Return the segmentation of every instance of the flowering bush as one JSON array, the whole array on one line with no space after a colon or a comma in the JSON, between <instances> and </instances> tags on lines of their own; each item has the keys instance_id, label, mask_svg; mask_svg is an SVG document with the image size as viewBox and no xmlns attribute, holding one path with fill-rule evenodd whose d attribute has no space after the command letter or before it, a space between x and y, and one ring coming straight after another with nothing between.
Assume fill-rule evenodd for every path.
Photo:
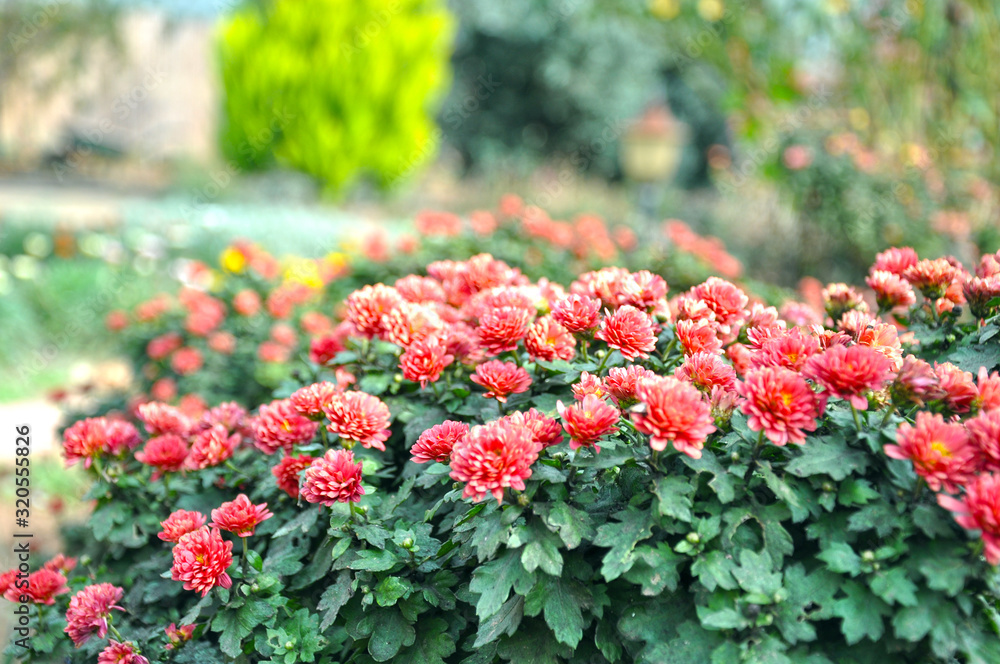
<instances>
[{"instance_id":1,"label":"flowering bush","mask_svg":"<svg viewBox=\"0 0 1000 664\"><path fill-rule=\"evenodd\" d=\"M765 307L728 281L715 277L673 296L658 275L612 268L582 274L567 287L527 277L491 256L435 263L400 284L365 286L345 302L343 351L299 369L300 380L249 412L230 402L194 413L155 401L138 409L135 423L96 417L66 430L67 459L90 468L97 507L79 549L80 575L45 581L35 625L39 632L27 661L114 659L119 651L154 661L411 662L993 662L1000 658L995 619L1000 537L1000 374L995 373L999 260L987 255L973 276L953 261L921 261L912 250L891 250L879 255L871 275L890 271L914 290L911 306L890 306L872 278L882 309L873 314L861 293L841 283L825 289L826 312L808 312L803 306Z\"/></svg>"}]
</instances>

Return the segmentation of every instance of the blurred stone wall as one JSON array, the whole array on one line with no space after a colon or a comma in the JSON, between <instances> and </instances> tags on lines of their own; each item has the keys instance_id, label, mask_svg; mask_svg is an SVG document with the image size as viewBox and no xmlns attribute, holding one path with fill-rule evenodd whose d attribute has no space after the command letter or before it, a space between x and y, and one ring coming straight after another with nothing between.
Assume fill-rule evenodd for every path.
<instances>
[{"instance_id":1,"label":"blurred stone wall","mask_svg":"<svg viewBox=\"0 0 1000 664\"><path fill-rule=\"evenodd\" d=\"M0 153L17 163L27 166L61 154L83 149L79 144L104 146L135 163L155 163L175 159L208 162L216 155L216 134L219 97L213 47L214 21L208 18L169 16L161 11L133 11L122 15L116 27L117 46L103 40L83 49L82 57L69 56L71 49L58 48L25 60L11 80L0 81Z\"/></svg>"}]
</instances>

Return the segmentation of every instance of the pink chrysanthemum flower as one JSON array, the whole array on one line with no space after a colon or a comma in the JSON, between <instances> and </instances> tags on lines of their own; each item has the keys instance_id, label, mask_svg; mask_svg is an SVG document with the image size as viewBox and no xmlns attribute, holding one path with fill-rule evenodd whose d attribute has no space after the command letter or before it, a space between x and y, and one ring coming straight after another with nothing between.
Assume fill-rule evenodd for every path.
<instances>
[{"instance_id":1,"label":"pink chrysanthemum flower","mask_svg":"<svg viewBox=\"0 0 1000 664\"><path fill-rule=\"evenodd\" d=\"M726 349L725 354L732 364L738 376L743 376L754 367L753 362L754 354L748 347L743 344L737 342L732 344Z\"/></svg>"},{"instance_id":2,"label":"pink chrysanthemum flower","mask_svg":"<svg viewBox=\"0 0 1000 664\"><path fill-rule=\"evenodd\" d=\"M964 529L981 531L986 559L991 565L1000 565L1000 473L985 473L972 478L967 486L965 494L960 500L940 493L937 500L941 506L953 512L956 520Z\"/></svg>"},{"instance_id":3,"label":"pink chrysanthemum flower","mask_svg":"<svg viewBox=\"0 0 1000 664\"><path fill-rule=\"evenodd\" d=\"M637 392L641 404L633 409L633 421L637 430L650 436L650 446L657 451L663 451L669 441L679 451L693 458L699 458L707 436L715 430L710 404L696 388L690 384L673 377L658 377L644 380L639 384Z\"/></svg>"},{"instance_id":4,"label":"pink chrysanthemum flower","mask_svg":"<svg viewBox=\"0 0 1000 664\"><path fill-rule=\"evenodd\" d=\"M272 468L272 475L276 478L277 486L294 499L299 498L300 488L300 479L304 470L314 461L314 456L303 454L297 457L285 456L277 465Z\"/></svg>"},{"instance_id":5,"label":"pink chrysanthemum flower","mask_svg":"<svg viewBox=\"0 0 1000 664\"><path fill-rule=\"evenodd\" d=\"M1000 296L1000 276L995 275L983 278L979 277L972 277L966 280L963 286L963 294L973 315L978 318L987 318L997 313L997 307L989 305L991 301Z\"/></svg>"},{"instance_id":6,"label":"pink chrysanthemum flower","mask_svg":"<svg viewBox=\"0 0 1000 664\"><path fill-rule=\"evenodd\" d=\"M267 454L273 454L282 448L286 454L291 454L294 445L307 443L314 438L319 425L297 412L289 399L273 401L269 404L262 405L254 422L254 440L256 447Z\"/></svg>"},{"instance_id":7,"label":"pink chrysanthemum flower","mask_svg":"<svg viewBox=\"0 0 1000 664\"><path fill-rule=\"evenodd\" d=\"M722 343L718 336L718 326L713 322L706 319L692 320L686 319L677 322L675 329L675 334L684 355L691 355L702 352L713 353L722 353Z\"/></svg>"},{"instance_id":8,"label":"pink chrysanthemum flower","mask_svg":"<svg viewBox=\"0 0 1000 664\"><path fill-rule=\"evenodd\" d=\"M816 337L809 335L797 327L787 332L780 333L765 340L761 343L758 351L752 357L753 365L758 367L769 366L783 367L797 371L801 371L804 367L807 360L818 352L820 348L820 344Z\"/></svg>"},{"instance_id":9,"label":"pink chrysanthemum flower","mask_svg":"<svg viewBox=\"0 0 1000 664\"><path fill-rule=\"evenodd\" d=\"M531 359L536 360L552 361L557 359L572 360L575 355L575 339L571 333L551 316L545 316L538 319L530 329L525 340L525 347Z\"/></svg>"},{"instance_id":10,"label":"pink chrysanthemum flower","mask_svg":"<svg viewBox=\"0 0 1000 664\"><path fill-rule=\"evenodd\" d=\"M404 301L383 318L380 338L405 348L417 341L425 338L441 330L445 324L433 307Z\"/></svg>"},{"instance_id":11,"label":"pink chrysanthemum flower","mask_svg":"<svg viewBox=\"0 0 1000 664\"><path fill-rule=\"evenodd\" d=\"M248 437L252 435L252 431L248 426L246 410L234 402L224 402L210 409L203 414L195 427L195 431L204 431L218 425L224 426L228 432L238 433L243 437Z\"/></svg>"},{"instance_id":12,"label":"pink chrysanthemum flower","mask_svg":"<svg viewBox=\"0 0 1000 664\"><path fill-rule=\"evenodd\" d=\"M365 285L362 289L352 293L346 300L346 320L353 323L359 334L370 338L378 335L384 330L383 326L384 316L400 305L406 300L393 288L383 284Z\"/></svg>"},{"instance_id":13,"label":"pink chrysanthemum flower","mask_svg":"<svg viewBox=\"0 0 1000 664\"><path fill-rule=\"evenodd\" d=\"M916 264L919 260L916 251L910 247L896 248L894 247L877 254L872 269L874 271L881 270L897 275L902 276L906 269Z\"/></svg>"},{"instance_id":14,"label":"pink chrysanthemum flower","mask_svg":"<svg viewBox=\"0 0 1000 664\"><path fill-rule=\"evenodd\" d=\"M976 417L966 420L965 425L971 442L978 450L978 465L983 466L991 472L1000 472L1000 411L994 410L986 412L980 412Z\"/></svg>"},{"instance_id":15,"label":"pink chrysanthemum flower","mask_svg":"<svg viewBox=\"0 0 1000 664\"><path fill-rule=\"evenodd\" d=\"M412 460L416 463L425 463L433 461L447 464L450 458L451 451L454 445L468 433L470 427L465 423L449 420L432 427L423 432L410 450Z\"/></svg>"},{"instance_id":16,"label":"pink chrysanthemum flower","mask_svg":"<svg viewBox=\"0 0 1000 664\"><path fill-rule=\"evenodd\" d=\"M866 410L868 406L867 392L880 390L893 378L891 361L882 354L867 346L860 345L850 346L835 345L821 353L810 358L806 364L805 373L812 378L830 394L850 402L853 407L859 410Z\"/></svg>"},{"instance_id":17,"label":"pink chrysanthemum flower","mask_svg":"<svg viewBox=\"0 0 1000 664\"><path fill-rule=\"evenodd\" d=\"M289 401L297 413L315 421L320 420L324 417L323 408L339 391L338 386L328 381L324 381L306 386L297 390L289 397Z\"/></svg>"},{"instance_id":18,"label":"pink chrysanthemum flower","mask_svg":"<svg viewBox=\"0 0 1000 664\"><path fill-rule=\"evenodd\" d=\"M202 354L197 348L189 347L182 347L172 354L170 362L171 368L178 374L183 376L194 374L202 368L204 362Z\"/></svg>"},{"instance_id":19,"label":"pink chrysanthemum flower","mask_svg":"<svg viewBox=\"0 0 1000 664\"><path fill-rule=\"evenodd\" d=\"M25 596L29 602L37 604L51 605L55 603L55 597L69 592L66 578L61 572L51 569L43 568L27 576L27 587L21 589L12 584L3 594L6 599L17 604Z\"/></svg>"},{"instance_id":20,"label":"pink chrysanthemum flower","mask_svg":"<svg viewBox=\"0 0 1000 664\"><path fill-rule=\"evenodd\" d=\"M355 464L353 453L349 450L328 450L324 456L316 459L312 463L305 471L304 481L301 490L301 497L308 502L332 506L337 502L358 502L365 493L362 483L362 462Z\"/></svg>"},{"instance_id":21,"label":"pink chrysanthemum flower","mask_svg":"<svg viewBox=\"0 0 1000 664\"><path fill-rule=\"evenodd\" d=\"M555 302L552 306L552 318L572 334L585 334L596 329L600 321L601 301L585 295L573 294Z\"/></svg>"},{"instance_id":22,"label":"pink chrysanthemum flower","mask_svg":"<svg viewBox=\"0 0 1000 664\"><path fill-rule=\"evenodd\" d=\"M486 312L480 319L477 331L481 346L490 355L497 355L503 352L514 350L520 340L524 339L528 333L534 313L529 309L511 306L505 306Z\"/></svg>"},{"instance_id":23,"label":"pink chrysanthemum flower","mask_svg":"<svg viewBox=\"0 0 1000 664\"><path fill-rule=\"evenodd\" d=\"M188 444L179 436L171 434L165 434L150 439L143 448L135 454L135 458L142 463L156 468L152 477L154 481L167 472L178 472L184 468L189 452Z\"/></svg>"},{"instance_id":24,"label":"pink chrysanthemum flower","mask_svg":"<svg viewBox=\"0 0 1000 664\"><path fill-rule=\"evenodd\" d=\"M608 374L603 381L604 392L609 396L620 409L625 409L638 402L637 389L639 382L644 379L656 377L655 373L639 365L631 365L625 368L616 367L609 370Z\"/></svg>"},{"instance_id":25,"label":"pink chrysanthemum flower","mask_svg":"<svg viewBox=\"0 0 1000 664\"><path fill-rule=\"evenodd\" d=\"M141 443L138 432L130 423L101 417L82 420L75 423L65 431L63 445L67 466L82 460L86 468L90 467L94 459L102 455L116 456L127 450L132 449Z\"/></svg>"},{"instance_id":26,"label":"pink chrysanthemum flower","mask_svg":"<svg viewBox=\"0 0 1000 664\"><path fill-rule=\"evenodd\" d=\"M171 571L171 578L176 581L183 581L184 589L200 592L203 598L216 586L226 589L231 588L232 580L226 571L232 563L232 542L223 540L219 530L205 526L181 537L173 550L174 560Z\"/></svg>"},{"instance_id":27,"label":"pink chrysanthemum flower","mask_svg":"<svg viewBox=\"0 0 1000 664\"><path fill-rule=\"evenodd\" d=\"M896 328L892 325L884 323L875 323L860 330L854 337L859 345L871 347L890 360L893 371L898 370L902 364L902 348Z\"/></svg>"},{"instance_id":28,"label":"pink chrysanthemum flower","mask_svg":"<svg viewBox=\"0 0 1000 664\"><path fill-rule=\"evenodd\" d=\"M558 421L545 415L536 409L532 408L527 411L513 413L501 419L507 421L516 426L527 428L531 431L535 441L543 449L560 443L563 439L563 428Z\"/></svg>"},{"instance_id":29,"label":"pink chrysanthemum flower","mask_svg":"<svg viewBox=\"0 0 1000 664\"><path fill-rule=\"evenodd\" d=\"M914 288L918 290L929 300L935 300L944 296L956 277L960 275L960 271L945 257L933 260L926 259L917 262L906 269L902 275Z\"/></svg>"},{"instance_id":30,"label":"pink chrysanthemum flower","mask_svg":"<svg viewBox=\"0 0 1000 664\"><path fill-rule=\"evenodd\" d=\"M267 508L267 502L257 505L253 504L245 494L239 494L235 500L223 503L219 508L213 509L211 514L213 521L209 526L233 533L239 537L248 537L254 534L256 526L274 515Z\"/></svg>"},{"instance_id":31,"label":"pink chrysanthemum flower","mask_svg":"<svg viewBox=\"0 0 1000 664\"><path fill-rule=\"evenodd\" d=\"M162 360L175 351L183 346L183 338L178 332L169 332L151 340L147 345L146 352L150 359L157 361Z\"/></svg>"},{"instance_id":32,"label":"pink chrysanthemum flower","mask_svg":"<svg viewBox=\"0 0 1000 664\"><path fill-rule=\"evenodd\" d=\"M140 654L137 646L131 642L126 642L122 643L111 639L106 647L99 653L98 657L97 664L149 664L149 660Z\"/></svg>"},{"instance_id":33,"label":"pink chrysanthemum flower","mask_svg":"<svg viewBox=\"0 0 1000 664\"><path fill-rule=\"evenodd\" d=\"M607 312L595 337L604 341L612 349L619 350L627 360L634 361L637 357L646 358L655 347L656 341L656 329L653 321L648 314L630 305L624 305L613 313Z\"/></svg>"},{"instance_id":34,"label":"pink chrysanthemum flower","mask_svg":"<svg viewBox=\"0 0 1000 664\"><path fill-rule=\"evenodd\" d=\"M73 557L67 557L64 553L59 553L42 566L46 569L61 572L66 575L73 570L77 564L77 558Z\"/></svg>"},{"instance_id":35,"label":"pink chrysanthemum flower","mask_svg":"<svg viewBox=\"0 0 1000 664\"><path fill-rule=\"evenodd\" d=\"M884 446L885 454L891 458L911 460L918 475L924 478L930 488L935 491L945 490L951 493L957 492L959 486L965 483L974 472L977 460L976 447L971 444L968 433L961 424L945 422L941 415L918 411L914 426L904 422L897 430L897 444Z\"/></svg>"},{"instance_id":36,"label":"pink chrysanthemum flower","mask_svg":"<svg viewBox=\"0 0 1000 664\"><path fill-rule=\"evenodd\" d=\"M910 283L899 275L885 270L875 270L866 278L866 282L876 295L876 301L881 311L889 311L896 308L913 306L916 300L914 291Z\"/></svg>"},{"instance_id":37,"label":"pink chrysanthemum flower","mask_svg":"<svg viewBox=\"0 0 1000 664\"><path fill-rule=\"evenodd\" d=\"M161 402L150 402L140 405L136 410L137 416L144 424L147 431L152 435L172 434L180 436L188 436L193 426L191 419L176 407Z\"/></svg>"},{"instance_id":38,"label":"pink chrysanthemum flower","mask_svg":"<svg viewBox=\"0 0 1000 664\"><path fill-rule=\"evenodd\" d=\"M573 385L571 389L575 399L579 401L583 399L588 395L592 394L602 398L607 397L607 390L603 378L585 371L581 373L578 382Z\"/></svg>"},{"instance_id":39,"label":"pink chrysanthemum flower","mask_svg":"<svg viewBox=\"0 0 1000 664\"><path fill-rule=\"evenodd\" d=\"M177 510L170 514L167 519L161 522L162 532L158 533L158 538L164 541L176 543L185 535L189 533L197 530L206 524L206 516L196 511Z\"/></svg>"},{"instance_id":40,"label":"pink chrysanthemum flower","mask_svg":"<svg viewBox=\"0 0 1000 664\"><path fill-rule=\"evenodd\" d=\"M436 382L440 377L444 369L454 361L454 356L448 353L447 347L434 335L426 338L413 341L401 356L399 365L404 378L411 381L419 382L422 388L426 387L428 383Z\"/></svg>"},{"instance_id":41,"label":"pink chrysanthemum flower","mask_svg":"<svg viewBox=\"0 0 1000 664\"><path fill-rule=\"evenodd\" d=\"M562 402L558 402L559 413L563 420L563 426L566 432L570 437L570 448L574 450L583 447L593 447L596 452L600 452L600 447L596 443L603 437L617 431L616 425L621 415L619 410L594 394L588 394L580 402L567 406L563 406Z\"/></svg>"},{"instance_id":42,"label":"pink chrysanthemum flower","mask_svg":"<svg viewBox=\"0 0 1000 664\"><path fill-rule=\"evenodd\" d=\"M169 642L166 646L166 650L173 650L182 644L192 639L197 625L194 624L184 625L177 627L175 623L171 623L165 630L165 634Z\"/></svg>"},{"instance_id":43,"label":"pink chrysanthemum flower","mask_svg":"<svg viewBox=\"0 0 1000 664\"><path fill-rule=\"evenodd\" d=\"M439 302L444 302L446 298L444 290L438 281L430 277L426 277L410 274L395 281L394 287L397 291L406 301L414 303Z\"/></svg>"},{"instance_id":44,"label":"pink chrysanthemum flower","mask_svg":"<svg viewBox=\"0 0 1000 664\"><path fill-rule=\"evenodd\" d=\"M529 428L516 425L508 421L495 421L484 425L474 426L466 436L453 447L450 462L452 479L466 483L462 496L477 501L483 500L489 493L501 504L504 489L508 487L518 490L525 490L524 481L532 476L531 466L537 458L540 447Z\"/></svg>"},{"instance_id":45,"label":"pink chrysanthemum flower","mask_svg":"<svg viewBox=\"0 0 1000 664\"><path fill-rule=\"evenodd\" d=\"M934 370L939 382L939 387L944 393L942 401L952 413L966 413L970 411L979 393L971 374L950 363L936 364Z\"/></svg>"},{"instance_id":46,"label":"pink chrysanthemum flower","mask_svg":"<svg viewBox=\"0 0 1000 664\"><path fill-rule=\"evenodd\" d=\"M777 446L805 443L806 432L814 431L817 425L816 421L823 410L823 400L815 394L805 379L798 373L782 367L764 367L747 372L742 384L737 387L744 400L741 409L748 417L748 427L754 431L763 431L766 437Z\"/></svg>"},{"instance_id":47,"label":"pink chrysanthemum flower","mask_svg":"<svg viewBox=\"0 0 1000 664\"><path fill-rule=\"evenodd\" d=\"M470 376L470 380L486 389L485 397L497 399L501 403L506 402L508 396L527 391L532 383L531 377L526 370L511 362L505 362L498 360L490 360L477 366L474 373Z\"/></svg>"},{"instance_id":48,"label":"pink chrysanthemum flower","mask_svg":"<svg viewBox=\"0 0 1000 664\"><path fill-rule=\"evenodd\" d=\"M223 424L216 424L211 428L200 432L194 436L191 448L185 462L185 468L192 470L198 470L219 465L232 457L242 438L239 434L231 434Z\"/></svg>"},{"instance_id":49,"label":"pink chrysanthemum flower","mask_svg":"<svg viewBox=\"0 0 1000 664\"><path fill-rule=\"evenodd\" d=\"M973 408L978 411L991 411L1000 409L1000 373L994 371L990 374L985 367L980 367L977 379L977 388L978 394L973 403Z\"/></svg>"},{"instance_id":50,"label":"pink chrysanthemum flower","mask_svg":"<svg viewBox=\"0 0 1000 664\"><path fill-rule=\"evenodd\" d=\"M674 376L682 380L688 381L701 391L707 393L711 393L714 387L718 387L728 391L734 389L736 382L736 373L733 367L727 363L718 355L714 353L700 352L688 356L683 364L675 371Z\"/></svg>"},{"instance_id":51,"label":"pink chrysanthemum flower","mask_svg":"<svg viewBox=\"0 0 1000 664\"><path fill-rule=\"evenodd\" d=\"M341 438L358 442L364 447L385 451L384 443L391 434L389 427L391 415L388 406L379 398L360 391L346 391L338 394L326 404L324 411L329 421L326 426L327 430Z\"/></svg>"},{"instance_id":52,"label":"pink chrysanthemum flower","mask_svg":"<svg viewBox=\"0 0 1000 664\"><path fill-rule=\"evenodd\" d=\"M692 289L692 296L704 302L715 315L715 319L720 325L732 327L738 325L746 315L745 308L748 302L748 296L735 285L723 279L711 276L708 280Z\"/></svg>"},{"instance_id":53,"label":"pink chrysanthemum flower","mask_svg":"<svg viewBox=\"0 0 1000 664\"><path fill-rule=\"evenodd\" d=\"M923 407L927 402L941 399L945 396L945 392L940 386L939 378L930 364L912 355L908 355L901 364L891 388L893 402L899 404L910 404Z\"/></svg>"},{"instance_id":54,"label":"pink chrysanthemum flower","mask_svg":"<svg viewBox=\"0 0 1000 664\"><path fill-rule=\"evenodd\" d=\"M108 630L108 620L112 610L125 611L118 603L124 595L124 590L109 583L102 583L85 587L71 599L66 615L67 626L63 630L71 639L76 647L80 647L95 634L100 638L104 638Z\"/></svg>"},{"instance_id":55,"label":"pink chrysanthemum flower","mask_svg":"<svg viewBox=\"0 0 1000 664\"><path fill-rule=\"evenodd\" d=\"M827 314L835 322L839 320L843 314L850 310L867 311L867 306L862 295L849 285L842 283L828 284L821 292Z\"/></svg>"}]
</instances>

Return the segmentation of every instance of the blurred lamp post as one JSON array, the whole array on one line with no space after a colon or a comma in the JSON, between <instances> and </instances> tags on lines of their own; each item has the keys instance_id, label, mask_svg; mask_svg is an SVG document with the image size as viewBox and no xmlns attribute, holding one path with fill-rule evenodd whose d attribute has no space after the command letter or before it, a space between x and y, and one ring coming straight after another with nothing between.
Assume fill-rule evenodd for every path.
<instances>
[{"instance_id":1,"label":"blurred lamp post","mask_svg":"<svg viewBox=\"0 0 1000 664\"><path fill-rule=\"evenodd\" d=\"M625 177L639 184L639 210L646 219L652 221L656 216L660 189L675 173L681 157L686 137L685 127L675 119L665 105L659 104L648 108L643 114L627 131L622 142L620 158Z\"/></svg>"}]
</instances>

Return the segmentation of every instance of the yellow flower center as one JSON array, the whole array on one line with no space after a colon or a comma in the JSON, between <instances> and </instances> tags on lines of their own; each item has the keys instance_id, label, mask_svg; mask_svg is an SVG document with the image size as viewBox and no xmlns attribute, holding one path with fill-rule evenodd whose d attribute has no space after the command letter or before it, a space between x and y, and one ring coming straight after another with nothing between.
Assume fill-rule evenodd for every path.
<instances>
[{"instance_id":1,"label":"yellow flower center","mask_svg":"<svg viewBox=\"0 0 1000 664\"><path fill-rule=\"evenodd\" d=\"M952 456L952 452L944 443L937 441L933 441L930 446L931 449L936 452L941 456L949 458Z\"/></svg>"},{"instance_id":2,"label":"yellow flower center","mask_svg":"<svg viewBox=\"0 0 1000 664\"><path fill-rule=\"evenodd\" d=\"M785 406L790 406L793 399L793 395L788 392L782 392L781 395L782 400Z\"/></svg>"}]
</instances>

